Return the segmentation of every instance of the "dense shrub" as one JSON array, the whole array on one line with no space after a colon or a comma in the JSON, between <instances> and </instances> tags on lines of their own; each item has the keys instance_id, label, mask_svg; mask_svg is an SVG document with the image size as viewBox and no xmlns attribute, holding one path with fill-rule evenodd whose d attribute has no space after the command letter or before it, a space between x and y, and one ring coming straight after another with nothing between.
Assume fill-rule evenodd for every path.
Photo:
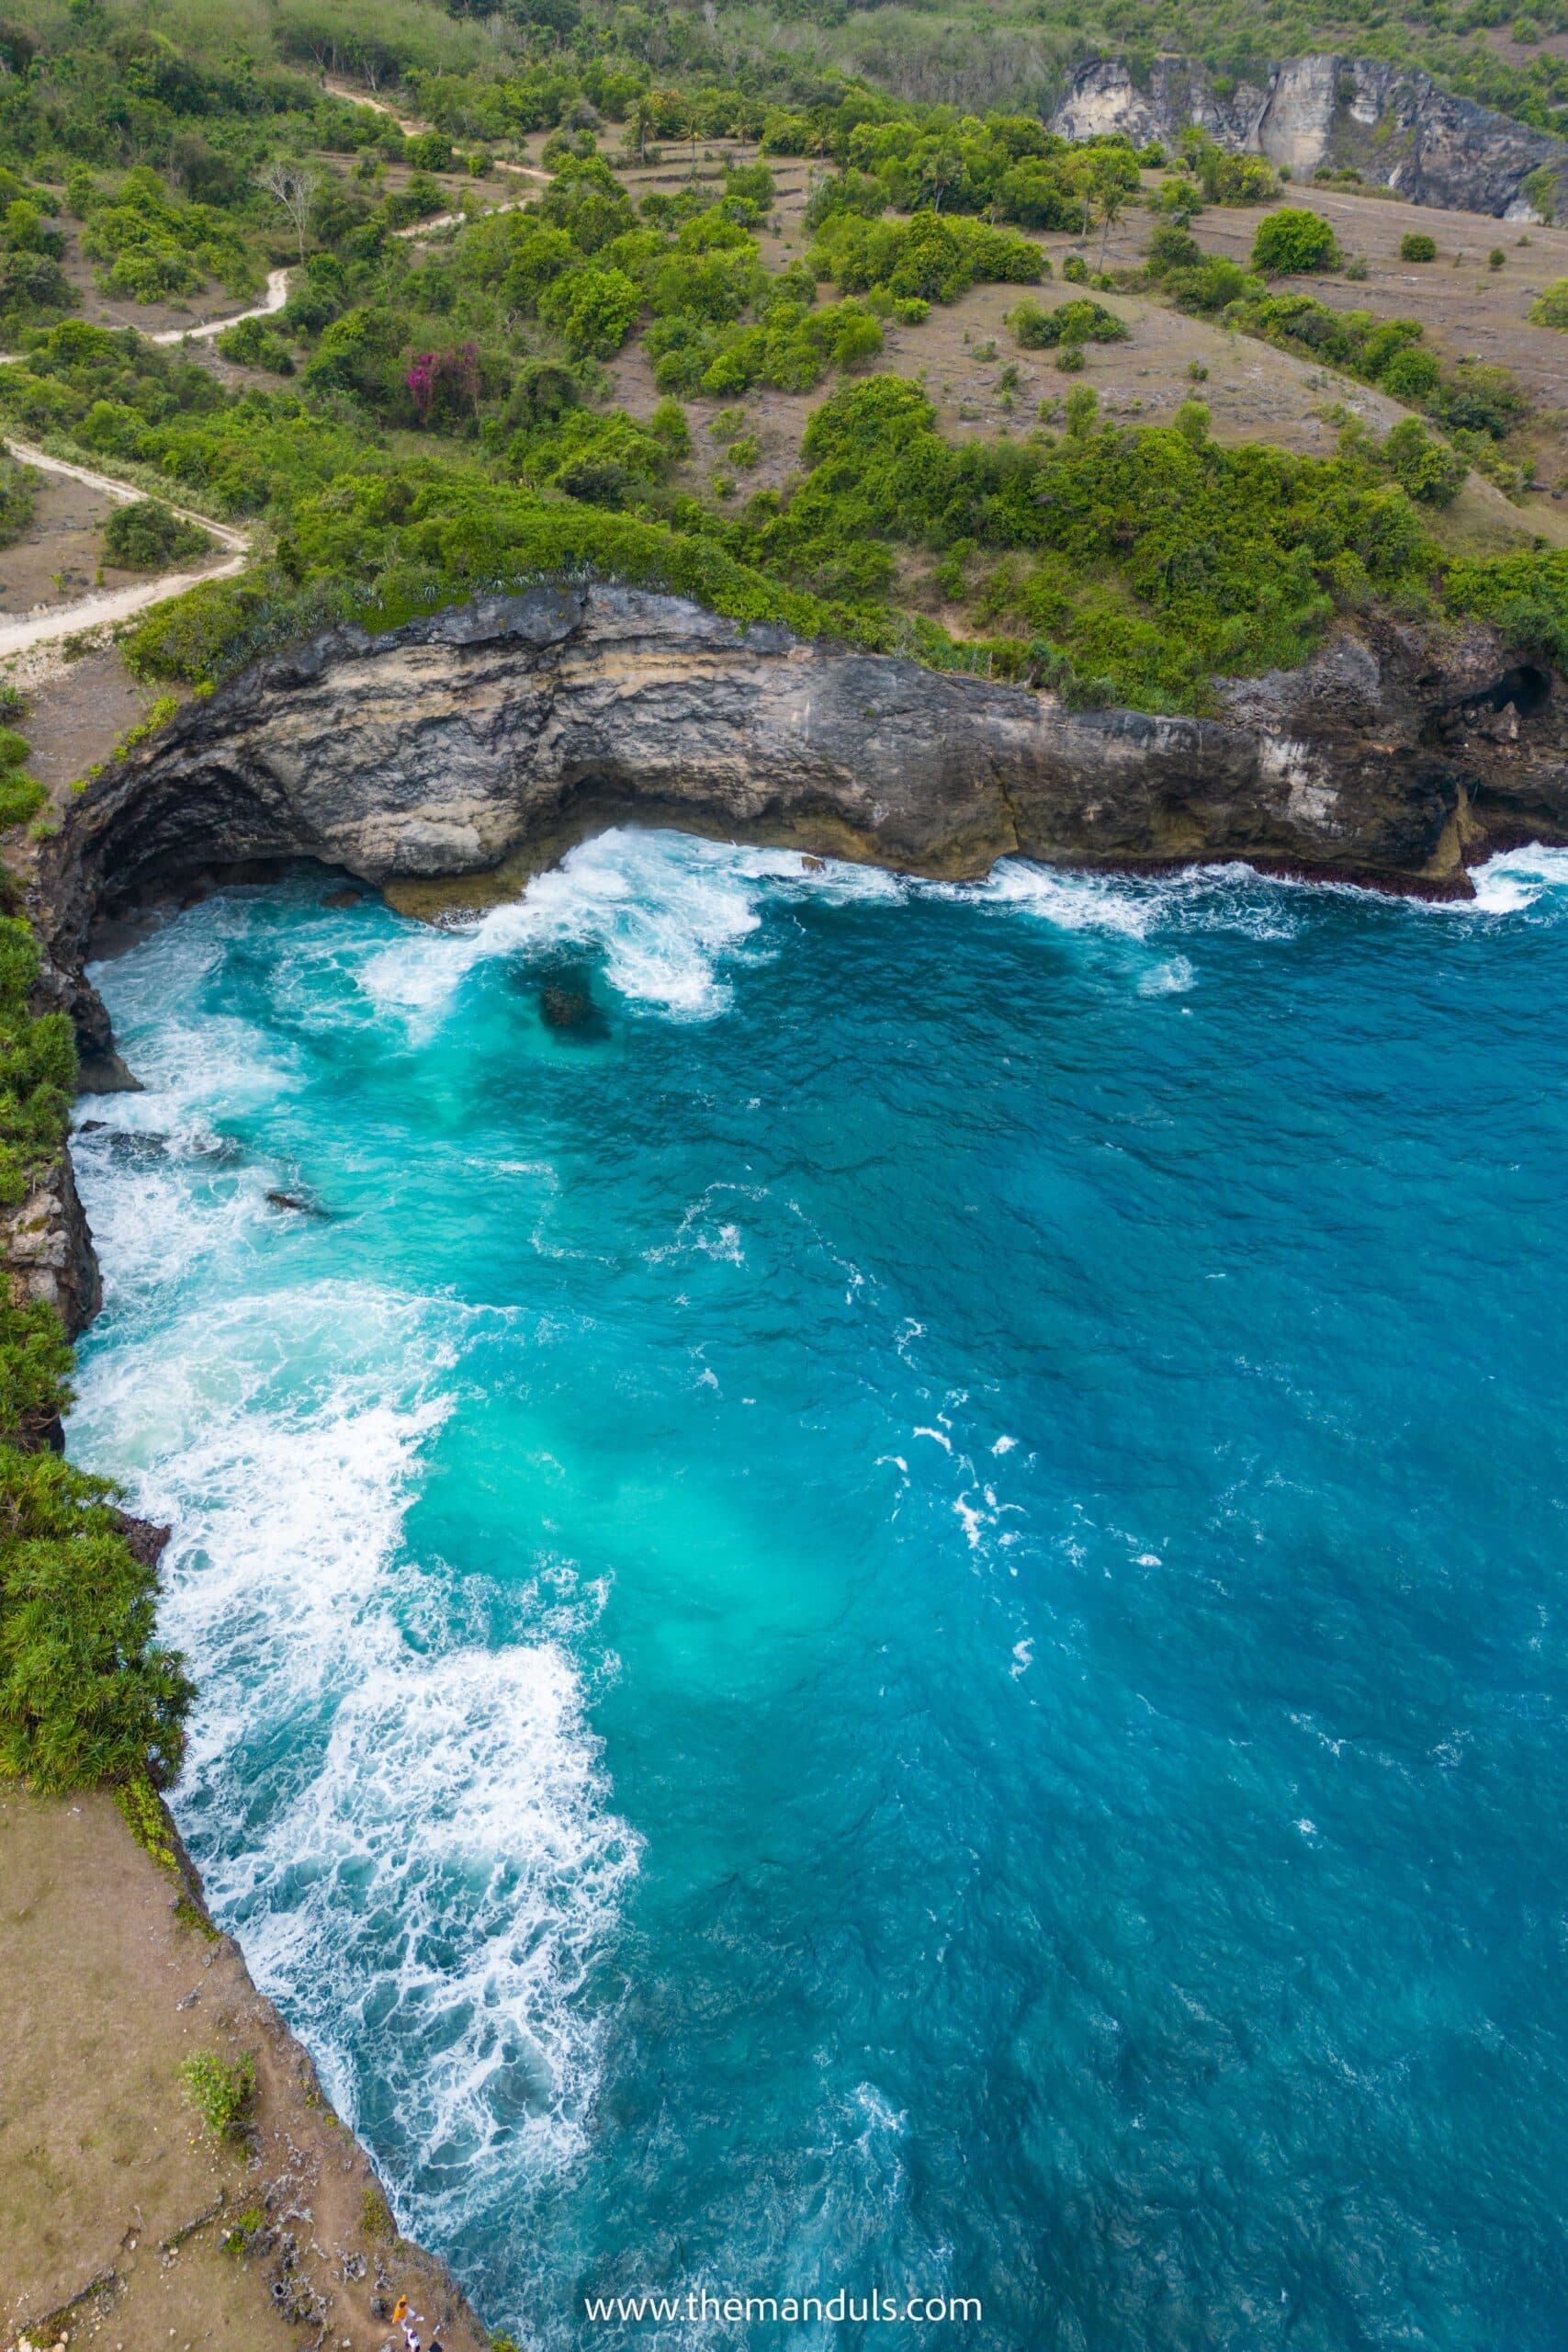
<instances>
[{"instance_id":1,"label":"dense shrub","mask_svg":"<svg viewBox=\"0 0 1568 2352\"><path fill-rule=\"evenodd\" d=\"M160 175L144 164L129 173L118 199L93 205L81 240L84 254L105 265L99 278L107 293L148 302L197 291L208 277L215 277L234 295L249 292L259 283L258 272L232 220L211 206L173 202Z\"/></svg>"},{"instance_id":2,"label":"dense shrub","mask_svg":"<svg viewBox=\"0 0 1568 2352\"><path fill-rule=\"evenodd\" d=\"M1330 223L1308 209L1284 208L1266 216L1259 223L1254 237L1251 258L1254 269L1271 276L1308 273L1336 268L1341 256Z\"/></svg>"},{"instance_id":3,"label":"dense shrub","mask_svg":"<svg viewBox=\"0 0 1568 2352\"><path fill-rule=\"evenodd\" d=\"M1495 625L1508 640L1524 650L1538 652L1568 672L1568 549L1538 548L1532 550L1489 560L1461 560L1449 567L1444 584L1445 599L1452 612L1473 615Z\"/></svg>"},{"instance_id":4,"label":"dense shrub","mask_svg":"<svg viewBox=\"0 0 1568 2352\"><path fill-rule=\"evenodd\" d=\"M238 364L260 368L283 376L293 375L295 362L285 339L270 329L263 318L251 316L222 331L215 339L218 351L224 357Z\"/></svg>"},{"instance_id":5,"label":"dense shrub","mask_svg":"<svg viewBox=\"0 0 1568 2352\"><path fill-rule=\"evenodd\" d=\"M1381 456L1409 496L1423 503L1444 507L1451 503L1464 481L1467 469L1464 459L1449 446L1434 438L1416 418L1409 418L1392 429L1383 441Z\"/></svg>"},{"instance_id":6,"label":"dense shrub","mask_svg":"<svg viewBox=\"0 0 1568 2352\"><path fill-rule=\"evenodd\" d=\"M847 214L831 218L809 260L818 276L829 277L845 293L864 293L877 288L891 295L950 303L976 282L1035 283L1042 277L1042 254L1031 240L964 219L951 220L928 212L908 220L875 221Z\"/></svg>"},{"instance_id":7,"label":"dense shrub","mask_svg":"<svg viewBox=\"0 0 1568 2352\"><path fill-rule=\"evenodd\" d=\"M1427 232L1410 232L1402 236L1399 248L1400 258L1408 263L1429 263L1435 260L1437 253L1436 240Z\"/></svg>"},{"instance_id":8,"label":"dense shrub","mask_svg":"<svg viewBox=\"0 0 1568 2352\"><path fill-rule=\"evenodd\" d=\"M1089 342L1105 343L1127 339L1130 331L1122 321L1099 302L1088 298L1071 300L1050 311L1026 299L1009 314L1008 322L1018 342L1026 348L1045 348Z\"/></svg>"},{"instance_id":9,"label":"dense shrub","mask_svg":"<svg viewBox=\"0 0 1568 2352\"><path fill-rule=\"evenodd\" d=\"M0 1769L46 1791L61 1791L132 1777L147 1769L160 1786L174 1779L183 1750L182 1724L193 1694L176 1655L157 1642L153 1626L157 1576L132 1555L110 1499L113 1489L49 1453L25 1453L0 1443Z\"/></svg>"},{"instance_id":10,"label":"dense shrub","mask_svg":"<svg viewBox=\"0 0 1568 2352\"><path fill-rule=\"evenodd\" d=\"M104 527L103 543L106 560L121 568L147 571L157 571L204 554L211 545L210 537L197 525L177 514L162 502L148 499L115 507Z\"/></svg>"},{"instance_id":11,"label":"dense shrub","mask_svg":"<svg viewBox=\"0 0 1568 2352\"><path fill-rule=\"evenodd\" d=\"M1555 280L1533 301L1528 315L1530 323L1568 332L1568 277Z\"/></svg>"}]
</instances>

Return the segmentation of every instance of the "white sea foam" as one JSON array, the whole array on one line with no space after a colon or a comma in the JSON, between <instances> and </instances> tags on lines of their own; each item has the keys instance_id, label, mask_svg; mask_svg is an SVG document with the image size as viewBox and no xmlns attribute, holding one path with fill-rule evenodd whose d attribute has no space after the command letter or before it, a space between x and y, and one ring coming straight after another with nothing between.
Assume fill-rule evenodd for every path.
<instances>
[{"instance_id":1,"label":"white sea foam","mask_svg":"<svg viewBox=\"0 0 1568 2352\"><path fill-rule=\"evenodd\" d=\"M1494 856L1473 871L1472 877L1476 895L1472 902L1451 902L1461 911L1473 911L1487 915L1506 915L1527 910L1549 892L1568 891L1568 849L1534 845Z\"/></svg>"},{"instance_id":2,"label":"white sea foam","mask_svg":"<svg viewBox=\"0 0 1568 2352\"><path fill-rule=\"evenodd\" d=\"M214 1907L319 2056L333 2099L355 2115L367 2052L394 2109L378 2136L403 2211L437 2229L459 2224L467 2199L493 2193L497 2144L520 2183L575 2159L594 2091L603 2015L585 1981L614 1928L637 1844L615 1816L585 1707L585 1680L612 1670L598 1647L604 1584L556 1559L505 1587L457 1586L441 1561L410 1556L406 1524L433 1447L462 1389L464 1350L487 1311L349 1276L299 1279L289 1252L310 1236L265 1206L274 1174L227 1151L218 1123L230 1107L288 1089L290 1062L239 1023L224 1026L214 1062L208 1031L186 1018L230 922L218 901L163 935L115 978L116 1011L154 1091L92 1106L114 1125L77 1141L78 1163L111 1299L118 1307L86 1353L72 1450L125 1480L139 1509L175 1529L164 1563L162 1629L186 1652L201 1692L176 1808L201 1860ZM159 991L177 1018L159 1024Z\"/></svg>"},{"instance_id":3,"label":"white sea foam","mask_svg":"<svg viewBox=\"0 0 1568 2352\"><path fill-rule=\"evenodd\" d=\"M413 933L367 960L357 977L379 1007L414 1020L440 1015L468 972L489 959L559 952L600 956L608 983L626 1000L681 1019L711 1019L731 1001L718 965L739 955L761 922L761 906L775 885L806 877L804 861L793 853L745 852L673 833L615 830L579 845L555 868L536 877L520 899L490 911L479 923L461 931Z\"/></svg>"},{"instance_id":4,"label":"white sea foam","mask_svg":"<svg viewBox=\"0 0 1568 2352\"><path fill-rule=\"evenodd\" d=\"M178 1808L200 1853L218 1915L240 1928L257 1981L281 2000L320 2056L333 2095L352 2115L357 2103L350 2053L375 2042L379 2076L396 2089L401 2177L418 2182L420 2211L455 2223L503 2139L523 2177L574 2159L594 2086L600 2021L581 1993L592 1961L614 1926L620 1884L636 1865L636 1843L613 1816L574 1660L551 1636L484 1648L450 1631L462 1610L440 1571L407 1560L403 1523L450 1399L433 1385L452 1365L451 1344L422 1301L324 1283L278 1298L231 1302L91 1363L73 1437L88 1458L142 1467L132 1487L141 1509L174 1522L162 1624L189 1657L203 1691ZM238 1845L220 1827L247 1813L254 1826Z\"/></svg>"},{"instance_id":5,"label":"white sea foam","mask_svg":"<svg viewBox=\"0 0 1568 2352\"><path fill-rule=\"evenodd\" d=\"M1178 956L1161 963L1146 973L1139 982L1140 995L1152 997L1188 992L1195 984L1194 967L1186 956Z\"/></svg>"},{"instance_id":6,"label":"white sea foam","mask_svg":"<svg viewBox=\"0 0 1568 2352\"><path fill-rule=\"evenodd\" d=\"M1141 941L1161 914L1159 900L1145 886L1102 875L1070 873L1014 859L1002 859L985 880L972 884L923 886L928 894L946 896L962 903L1025 911L1061 930L1107 933Z\"/></svg>"}]
</instances>

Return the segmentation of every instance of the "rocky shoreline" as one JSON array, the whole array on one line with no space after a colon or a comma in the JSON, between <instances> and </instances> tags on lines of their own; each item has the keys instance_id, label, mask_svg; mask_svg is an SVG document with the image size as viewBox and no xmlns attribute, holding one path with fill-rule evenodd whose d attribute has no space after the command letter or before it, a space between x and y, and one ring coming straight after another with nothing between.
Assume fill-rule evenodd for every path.
<instances>
[{"instance_id":1,"label":"rocky shoreline","mask_svg":"<svg viewBox=\"0 0 1568 2352\"><path fill-rule=\"evenodd\" d=\"M1056 696L729 622L680 598L613 585L559 582L458 606L378 636L343 628L255 666L209 697L197 697L131 757L107 765L39 854L28 907L44 955L40 998L73 1013L86 1092L134 1086L84 967L102 922L178 893L312 859L426 914L513 896L578 839L615 821L660 824L948 878L978 876L1005 854L1070 866L1150 872L1237 859L1269 872L1437 898L1471 896L1468 865L1525 841L1568 842L1568 691L1553 672L1479 622L1442 628L1376 619L1339 628L1302 668L1230 683L1213 718L1161 718L1124 709L1069 710ZM97 1311L99 1274L66 1155L0 1227L0 1250L27 1293L55 1306L73 1337Z\"/></svg>"},{"instance_id":2,"label":"rocky shoreline","mask_svg":"<svg viewBox=\"0 0 1568 2352\"><path fill-rule=\"evenodd\" d=\"M308 858L376 886L453 885L453 899L506 895L572 842L610 822L659 823L952 878L978 876L1005 854L1073 866L1144 870L1238 858L1269 870L1438 896L1468 894L1467 862L1525 838L1568 840L1568 695L1551 672L1479 622L1441 628L1376 618L1340 628L1302 668L1231 683L1211 718L1157 717L1119 708L1071 710L1055 695L732 623L678 598L623 587L560 582L455 607L378 636L342 628L253 668L179 716L76 798L41 856L29 908L48 960L46 991L75 1014L87 1089L124 1084L103 1012L81 974L96 923L171 892Z\"/></svg>"}]
</instances>

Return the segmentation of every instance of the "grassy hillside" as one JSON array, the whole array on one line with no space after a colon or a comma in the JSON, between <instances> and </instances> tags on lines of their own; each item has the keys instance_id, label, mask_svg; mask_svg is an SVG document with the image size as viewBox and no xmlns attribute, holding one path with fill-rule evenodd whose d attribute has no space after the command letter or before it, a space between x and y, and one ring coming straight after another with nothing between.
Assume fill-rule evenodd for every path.
<instances>
[{"instance_id":1,"label":"grassy hillside","mask_svg":"<svg viewBox=\"0 0 1568 2352\"><path fill-rule=\"evenodd\" d=\"M1209 708L1215 677L1302 660L1339 608L1438 613L1450 601L1440 520L1474 467L1521 496L1527 469L1513 449L1533 403L1506 369L1432 349L1422 321L1326 303L1309 288L1345 261L1330 224L1286 204L1266 164L1223 157L1200 139L1171 158L1111 139L1071 147L1026 113L961 117L840 82L813 87L786 57L724 82L656 76L643 51L718 39L723 22L620 10L609 30L558 0L481 26L412 0L369 14L352 0L288 0L252 15L187 0L159 28L79 0L4 34L27 67L0 96L0 317L20 360L0 372L0 419L213 513L262 525L253 572L153 616L129 646L143 674L206 682L334 612L387 623L458 594L563 565L690 589L724 609L1161 711ZM1213 431L1195 355L1184 403L1153 424L1102 398L1104 349L1141 339L1100 296L1135 293L1153 309L1297 355L1297 375L1379 388L1378 431L1348 408L1317 446L1243 446ZM932 379L947 366L942 322L994 289L1003 338L963 339L995 362L996 432L976 437ZM251 298L279 261L294 264L285 307L182 348L138 337ZM1254 242L1245 264L1200 242L1213 216L1245 217ZM1107 248L1136 217L1147 232L1134 267ZM1536 612L1551 609L1558 569L1545 559ZM324 87L316 64L363 77Z\"/></svg>"}]
</instances>

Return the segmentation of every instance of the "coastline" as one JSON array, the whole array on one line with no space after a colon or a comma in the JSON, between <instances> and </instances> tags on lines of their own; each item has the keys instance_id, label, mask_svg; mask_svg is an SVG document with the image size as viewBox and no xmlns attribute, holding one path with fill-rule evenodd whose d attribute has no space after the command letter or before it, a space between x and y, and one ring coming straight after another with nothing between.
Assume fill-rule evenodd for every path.
<instances>
[{"instance_id":1,"label":"coastline","mask_svg":"<svg viewBox=\"0 0 1568 2352\"><path fill-rule=\"evenodd\" d=\"M1045 719L1056 761L1085 745L1145 832L1139 849L1056 848L1021 837L1018 799L997 772L997 744L1016 738L1018 690L911 682L909 663L844 656L737 630L668 600L595 591L602 643L574 648L566 667L577 714L508 731L509 711L538 712L541 639L553 666L559 626L532 627L544 590L486 632L462 614L388 639L261 664L258 705L244 704L245 679L178 719L74 800L51 778L63 831L32 865L28 906L47 959L39 996L76 1016L86 1092L130 1083L81 961L105 904L124 909L302 857L341 868L425 917L517 895L530 875L606 821L664 823L961 878L1008 854L1145 876L1230 857L1289 878L1443 899L1472 896L1465 862L1536 834L1504 806L1476 822L1461 775L1450 788L1417 793L1425 869L1291 854L1163 830L1148 764L1185 775L1214 759L1213 801L1272 777L1279 807L1317 824L1321 785L1267 750L1244 780L1233 748L1246 715L1257 747L1279 743L1281 716L1257 680L1229 727L1113 713ZM481 2352L491 2340L439 2261L366 2221L387 2211L369 2156L324 2103L311 2062L227 1938L209 1942L199 1880L180 1853L176 1879L135 1843L106 1792L75 1800L39 1800L8 1784L0 1792L7 1875L26 1890L5 1932L35 1939L0 1969L0 2030L44 2072L18 2108L29 2119L65 2097L112 2107L125 2128L58 2151L40 2171L34 2122L0 2131L0 2183L40 2251L0 2242L0 2277L19 2281L0 2319L0 2344L114 2322L123 2352L166 2352L176 2311L217 2342L216 2311L248 2352L286 2340L290 2298L311 2345L378 2352L393 2296L408 2290L453 2352ZM0 1238L13 1282L79 1332L97 1309L96 1263L64 1146ZM257 2054L259 2143L241 2158L197 2147L175 2069L205 2028ZM369 786L334 832L307 790L256 794L249 753L291 703L329 759ZM1495 701L1463 723L1501 772L1533 751L1535 776L1565 775L1553 724ZM753 794L782 694L795 713L790 793ZM637 758L668 728L704 754L686 790L672 789L678 744L628 789ZM367 701L363 726L323 728L321 697L337 663ZM1473 631L1451 684L1485 702L1498 648ZM891 697L868 772L844 765L866 740L860 697L881 682ZM423 786L457 742L457 804L433 808ZM530 757L547 745L554 789L517 818ZM913 758L919 787L888 819L878 778ZM23 2191L35 2177L73 2223L44 2233ZM570 725L598 726L604 765L559 746ZM1359 744L1376 757L1397 802L1400 744ZM222 839L231 783L243 825L265 817L256 838ZM482 729L464 691L476 667L493 696ZM238 2255L220 2250L240 2212L264 2216ZM1331 664L1303 689L1328 700L1344 682ZM408 656L407 681L368 673Z\"/></svg>"}]
</instances>

